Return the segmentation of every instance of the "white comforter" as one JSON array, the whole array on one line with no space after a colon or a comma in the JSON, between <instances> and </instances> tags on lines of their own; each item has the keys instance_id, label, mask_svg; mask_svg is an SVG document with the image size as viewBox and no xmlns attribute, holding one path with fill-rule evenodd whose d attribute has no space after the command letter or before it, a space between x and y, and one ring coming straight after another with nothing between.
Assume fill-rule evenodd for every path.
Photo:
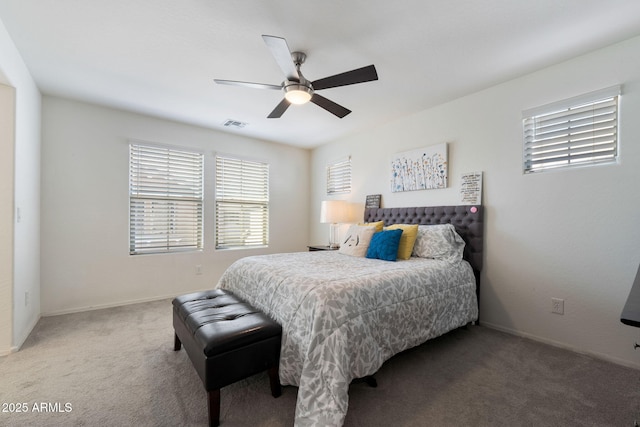
<instances>
[{"instance_id":1,"label":"white comforter","mask_svg":"<svg viewBox=\"0 0 640 427\"><path fill-rule=\"evenodd\" d=\"M455 264L421 258L392 262L349 256L338 252L320 251L246 257L238 260L221 277L218 287L228 289L268 314L283 326L280 366L281 384L299 386L295 419L296 426L342 426L348 407L348 388L351 380L373 374L393 355L477 319L477 305L474 275L466 260Z\"/></svg>"}]
</instances>

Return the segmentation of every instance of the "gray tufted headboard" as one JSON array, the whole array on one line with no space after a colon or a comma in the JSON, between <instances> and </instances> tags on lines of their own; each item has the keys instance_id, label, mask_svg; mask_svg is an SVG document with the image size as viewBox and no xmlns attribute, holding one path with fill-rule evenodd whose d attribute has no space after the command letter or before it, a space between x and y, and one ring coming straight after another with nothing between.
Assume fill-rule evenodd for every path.
<instances>
[{"instance_id":1,"label":"gray tufted headboard","mask_svg":"<svg viewBox=\"0 0 640 427\"><path fill-rule=\"evenodd\" d=\"M384 221L385 225L398 224L421 224L426 225L451 223L466 243L463 257L472 265L479 283L479 273L482 269L483 257L483 236L484 232L483 217L483 207L479 205L462 205L456 206L415 207L399 208L366 208L364 214L364 222Z\"/></svg>"}]
</instances>

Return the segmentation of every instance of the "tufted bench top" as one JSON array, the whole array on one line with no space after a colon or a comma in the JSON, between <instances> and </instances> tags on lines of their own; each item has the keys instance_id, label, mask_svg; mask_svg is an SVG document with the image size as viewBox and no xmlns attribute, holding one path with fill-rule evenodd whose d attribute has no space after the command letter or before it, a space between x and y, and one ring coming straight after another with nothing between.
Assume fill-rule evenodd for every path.
<instances>
[{"instance_id":1,"label":"tufted bench top","mask_svg":"<svg viewBox=\"0 0 640 427\"><path fill-rule=\"evenodd\" d=\"M175 313L184 323L189 332L204 351L205 356L210 357L248 345L252 343L280 335L282 331L281 326L265 314L237 297L230 291L219 289L205 291L188 294L177 297L172 301Z\"/></svg>"}]
</instances>

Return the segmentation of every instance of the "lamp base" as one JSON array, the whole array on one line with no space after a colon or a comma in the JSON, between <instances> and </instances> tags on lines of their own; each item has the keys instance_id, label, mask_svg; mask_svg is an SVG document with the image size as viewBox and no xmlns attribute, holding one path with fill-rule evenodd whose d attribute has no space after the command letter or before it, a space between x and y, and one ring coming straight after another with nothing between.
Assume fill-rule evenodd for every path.
<instances>
[{"instance_id":1,"label":"lamp base","mask_svg":"<svg viewBox=\"0 0 640 427\"><path fill-rule=\"evenodd\" d=\"M341 246L338 240L338 227L339 229L338 223L331 223L330 226L329 247L332 249L337 249Z\"/></svg>"}]
</instances>

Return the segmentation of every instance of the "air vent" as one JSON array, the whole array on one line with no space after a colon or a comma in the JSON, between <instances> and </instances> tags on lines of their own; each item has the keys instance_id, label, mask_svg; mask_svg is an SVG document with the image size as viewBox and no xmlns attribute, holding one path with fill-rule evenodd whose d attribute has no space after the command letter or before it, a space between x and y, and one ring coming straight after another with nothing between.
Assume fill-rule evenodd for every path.
<instances>
[{"instance_id":1,"label":"air vent","mask_svg":"<svg viewBox=\"0 0 640 427\"><path fill-rule=\"evenodd\" d=\"M248 123L243 122L231 119L227 119L223 124L223 126L232 128L236 128L241 129L239 128L244 128Z\"/></svg>"}]
</instances>

